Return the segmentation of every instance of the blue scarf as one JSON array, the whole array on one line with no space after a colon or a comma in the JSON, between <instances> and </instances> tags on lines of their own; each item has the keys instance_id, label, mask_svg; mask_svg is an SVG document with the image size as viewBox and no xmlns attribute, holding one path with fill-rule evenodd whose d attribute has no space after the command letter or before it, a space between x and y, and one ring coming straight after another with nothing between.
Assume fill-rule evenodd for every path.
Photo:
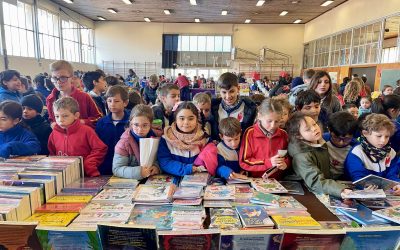
<instances>
[{"instance_id":1,"label":"blue scarf","mask_svg":"<svg viewBox=\"0 0 400 250\"><path fill-rule=\"evenodd\" d=\"M231 106L224 103L226 102L222 101L221 102L222 107L228 114L228 116L233 112L240 108L241 104L242 106L243 101L239 96L238 99L235 104L231 105Z\"/></svg>"}]
</instances>

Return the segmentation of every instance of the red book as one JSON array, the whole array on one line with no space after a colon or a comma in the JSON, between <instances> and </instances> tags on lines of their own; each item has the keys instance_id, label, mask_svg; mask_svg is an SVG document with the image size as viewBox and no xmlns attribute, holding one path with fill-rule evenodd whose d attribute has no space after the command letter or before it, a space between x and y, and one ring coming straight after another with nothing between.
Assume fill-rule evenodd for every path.
<instances>
[{"instance_id":1,"label":"red book","mask_svg":"<svg viewBox=\"0 0 400 250\"><path fill-rule=\"evenodd\" d=\"M35 210L35 212L46 212L51 213L58 212L62 213L71 212L79 212L88 204L82 203L62 203L56 204L58 203L54 203L52 204L45 204Z\"/></svg>"}]
</instances>

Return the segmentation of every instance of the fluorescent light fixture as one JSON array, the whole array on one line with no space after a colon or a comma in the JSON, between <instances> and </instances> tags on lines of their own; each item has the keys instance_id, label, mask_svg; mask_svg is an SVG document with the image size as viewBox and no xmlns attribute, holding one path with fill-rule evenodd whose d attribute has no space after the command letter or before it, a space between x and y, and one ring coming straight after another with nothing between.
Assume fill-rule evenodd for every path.
<instances>
[{"instance_id":1,"label":"fluorescent light fixture","mask_svg":"<svg viewBox=\"0 0 400 250\"><path fill-rule=\"evenodd\" d=\"M327 0L329 1L325 1L322 5L321 3L321 6L325 7L333 3L335 1L331 0Z\"/></svg>"},{"instance_id":2,"label":"fluorescent light fixture","mask_svg":"<svg viewBox=\"0 0 400 250\"><path fill-rule=\"evenodd\" d=\"M221 12L221 15L227 15L228 13L228 11L224 10Z\"/></svg>"},{"instance_id":3,"label":"fluorescent light fixture","mask_svg":"<svg viewBox=\"0 0 400 250\"><path fill-rule=\"evenodd\" d=\"M198 23L200 22L200 19L196 18L195 17L195 22Z\"/></svg>"},{"instance_id":4,"label":"fluorescent light fixture","mask_svg":"<svg viewBox=\"0 0 400 250\"><path fill-rule=\"evenodd\" d=\"M132 1L131 0L121 0L126 4L130 4L128 5L132 4Z\"/></svg>"},{"instance_id":5,"label":"fluorescent light fixture","mask_svg":"<svg viewBox=\"0 0 400 250\"><path fill-rule=\"evenodd\" d=\"M97 16L98 19L104 21L107 19L101 16Z\"/></svg>"},{"instance_id":6,"label":"fluorescent light fixture","mask_svg":"<svg viewBox=\"0 0 400 250\"><path fill-rule=\"evenodd\" d=\"M300 19L298 19L293 22L293 23L297 24L302 22L302 20Z\"/></svg>"},{"instance_id":7,"label":"fluorescent light fixture","mask_svg":"<svg viewBox=\"0 0 400 250\"><path fill-rule=\"evenodd\" d=\"M112 8L108 8L107 10L111 13L116 14L118 11L117 10Z\"/></svg>"},{"instance_id":8,"label":"fluorescent light fixture","mask_svg":"<svg viewBox=\"0 0 400 250\"><path fill-rule=\"evenodd\" d=\"M64 2L71 4L73 3L73 0L64 0Z\"/></svg>"},{"instance_id":9,"label":"fluorescent light fixture","mask_svg":"<svg viewBox=\"0 0 400 250\"><path fill-rule=\"evenodd\" d=\"M167 15L170 15L171 14L170 10L166 9L164 9L164 13Z\"/></svg>"},{"instance_id":10,"label":"fluorescent light fixture","mask_svg":"<svg viewBox=\"0 0 400 250\"><path fill-rule=\"evenodd\" d=\"M282 11L279 16L284 16L288 14L288 11Z\"/></svg>"},{"instance_id":11,"label":"fluorescent light fixture","mask_svg":"<svg viewBox=\"0 0 400 250\"><path fill-rule=\"evenodd\" d=\"M265 1L266 0L258 0L257 4L255 5L259 7L263 5L264 5Z\"/></svg>"},{"instance_id":12,"label":"fluorescent light fixture","mask_svg":"<svg viewBox=\"0 0 400 250\"><path fill-rule=\"evenodd\" d=\"M247 19L246 18L245 23L250 23L251 21L251 19Z\"/></svg>"},{"instance_id":13,"label":"fluorescent light fixture","mask_svg":"<svg viewBox=\"0 0 400 250\"><path fill-rule=\"evenodd\" d=\"M196 0L190 0L190 4L193 5L197 5L197 4Z\"/></svg>"},{"instance_id":14,"label":"fluorescent light fixture","mask_svg":"<svg viewBox=\"0 0 400 250\"><path fill-rule=\"evenodd\" d=\"M151 22L151 20L147 17L146 17L143 19L147 22Z\"/></svg>"}]
</instances>

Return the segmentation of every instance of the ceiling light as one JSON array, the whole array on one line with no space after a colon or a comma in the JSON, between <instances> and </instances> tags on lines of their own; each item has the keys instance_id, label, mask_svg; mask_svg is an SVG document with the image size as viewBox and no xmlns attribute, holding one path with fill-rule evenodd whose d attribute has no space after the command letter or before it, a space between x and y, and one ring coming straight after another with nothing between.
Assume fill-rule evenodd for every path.
<instances>
[{"instance_id":1,"label":"ceiling light","mask_svg":"<svg viewBox=\"0 0 400 250\"><path fill-rule=\"evenodd\" d=\"M107 10L112 13L115 14L118 12L117 10L112 8L108 8Z\"/></svg>"},{"instance_id":2,"label":"ceiling light","mask_svg":"<svg viewBox=\"0 0 400 250\"><path fill-rule=\"evenodd\" d=\"M221 15L227 15L229 13L225 10L224 9L221 13Z\"/></svg>"},{"instance_id":3,"label":"ceiling light","mask_svg":"<svg viewBox=\"0 0 400 250\"><path fill-rule=\"evenodd\" d=\"M170 15L171 14L170 10L166 9L164 9L164 13L167 15Z\"/></svg>"},{"instance_id":4,"label":"ceiling light","mask_svg":"<svg viewBox=\"0 0 400 250\"><path fill-rule=\"evenodd\" d=\"M190 0L190 4L193 5L197 5L197 4L196 0Z\"/></svg>"},{"instance_id":5,"label":"ceiling light","mask_svg":"<svg viewBox=\"0 0 400 250\"><path fill-rule=\"evenodd\" d=\"M326 1L322 4L320 5L324 7L325 7L333 3L335 1L331 0L328 0L330 1Z\"/></svg>"},{"instance_id":6,"label":"ceiling light","mask_svg":"<svg viewBox=\"0 0 400 250\"><path fill-rule=\"evenodd\" d=\"M250 23L251 21L251 19L247 19L246 18L245 23Z\"/></svg>"},{"instance_id":7,"label":"ceiling light","mask_svg":"<svg viewBox=\"0 0 400 250\"><path fill-rule=\"evenodd\" d=\"M298 19L293 22L293 23L297 24L302 22L302 20L300 19Z\"/></svg>"},{"instance_id":8,"label":"ceiling light","mask_svg":"<svg viewBox=\"0 0 400 250\"><path fill-rule=\"evenodd\" d=\"M98 19L104 21L107 19L101 16L97 16Z\"/></svg>"},{"instance_id":9,"label":"ceiling light","mask_svg":"<svg viewBox=\"0 0 400 250\"><path fill-rule=\"evenodd\" d=\"M259 7L262 6L265 2L265 0L258 0L257 4L255 5Z\"/></svg>"},{"instance_id":10,"label":"ceiling light","mask_svg":"<svg viewBox=\"0 0 400 250\"><path fill-rule=\"evenodd\" d=\"M73 0L65 0L63 1L71 4L73 3Z\"/></svg>"},{"instance_id":11,"label":"ceiling light","mask_svg":"<svg viewBox=\"0 0 400 250\"><path fill-rule=\"evenodd\" d=\"M279 16L284 16L288 14L288 11L282 11Z\"/></svg>"},{"instance_id":12,"label":"ceiling light","mask_svg":"<svg viewBox=\"0 0 400 250\"><path fill-rule=\"evenodd\" d=\"M126 4L132 4L132 1L130 0L121 0Z\"/></svg>"},{"instance_id":13,"label":"ceiling light","mask_svg":"<svg viewBox=\"0 0 400 250\"><path fill-rule=\"evenodd\" d=\"M198 23L200 22L200 19L196 18L195 17L195 22Z\"/></svg>"},{"instance_id":14,"label":"ceiling light","mask_svg":"<svg viewBox=\"0 0 400 250\"><path fill-rule=\"evenodd\" d=\"M143 19L147 22L151 22L152 21L148 18L146 17Z\"/></svg>"}]
</instances>

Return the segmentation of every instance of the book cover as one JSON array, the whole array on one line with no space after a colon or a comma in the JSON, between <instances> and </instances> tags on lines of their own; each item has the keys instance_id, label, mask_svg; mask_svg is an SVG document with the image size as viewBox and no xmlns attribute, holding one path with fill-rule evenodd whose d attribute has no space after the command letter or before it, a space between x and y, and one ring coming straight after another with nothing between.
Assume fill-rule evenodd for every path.
<instances>
[{"instance_id":1,"label":"book cover","mask_svg":"<svg viewBox=\"0 0 400 250\"><path fill-rule=\"evenodd\" d=\"M168 183L172 183L174 179L174 177L169 175L161 174L157 174L159 175L155 175L148 177L145 184L148 185L164 185Z\"/></svg>"},{"instance_id":2,"label":"book cover","mask_svg":"<svg viewBox=\"0 0 400 250\"><path fill-rule=\"evenodd\" d=\"M59 212L63 213L74 212L78 213L88 204L84 203L52 203L54 204L48 203L50 204L45 204L38 208L37 208L35 212L41 213L41 212L45 213L46 212L54 213Z\"/></svg>"},{"instance_id":3,"label":"book cover","mask_svg":"<svg viewBox=\"0 0 400 250\"><path fill-rule=\"evenodd\" d=\"M162 231L158 232L159 246L159 250L174 250L178 249L193 250L214 250L219 249L220 237L220 233L216 230L196 230L194 231Z\"/></svg>"},{"instance_id":4,"label":"book cover","mask_svg":"<svg viewBox=\"0 0 400 250\"><path fill-rule=\"evenodd\" d=\"M352 183L354 184L361 189L363 189L366 187L373 185L377 186L377 188L385 190L385 191L388 190L392 189L394 186L399 185L400 185L400 183L395 181L391 180L371 174Z\"/></svg>"},{"instance_id":5,"label":"book cover","mask_svg":"<svg viewBox=\"0 0 400 250\"><path fill-rule=\"evenodd\" d=\"M155 225L157 229L162 230L172 230L172 206L159 206L139 205L135 205L133 210L128 221L128 224L143 225Z\"/></svg>"},{"instance_id":6,"label":"book cover","mask_svg":"<svg viewBox=\"0 0 400 250\"><path fill-rule=\"evenodd\" d=\"M362 205L358 204L357 207L357 211L347 210L338 208L337 210L343 214L344 215L354 220L358 223L362 225L386 225L390 224L390 222L373 214L371 210L366 207Z\"/></svg>"},{"instance_id":7,"label":"book cover","mask_svg":"<svg viewBox=\"0 0 400 250\"><path fill-rule=\"evenodd\" d=\"M72 183L63 189L64 192L64 189L74 188L77 189L88 189L101 190L104 185L107 184L110 178L109 176L101 176L97 177L86 177Z\"/></svg>"},{"instance_id":8,"label":"book cover","mask_svg":"<svg viewBox=\"0 0 400 250\"><path fill-rule=\"evenodd\" d=\"M377 216L394 222L398 224L400 224L400 206L395 206L397 207L391 207L379 210L373 211L372 213Z\"/></svg>"},{"instance_id":9,"label":"book cover","mask_svg":"<svg viewBox=\"0 0 400 250\"><path fill-rule=\"evenodd\" d=\"M351 222L333 221L319 221L317 222L321 225L322 229L337 229L352 228Z\"/></svg>"},{"instance_id":10,"label":"book cover","mask_svg":"<svg viewBox=\"0 0 400 250\"><path fill-rule=\"evenodd\" d=\"M304 191L303 187L302 187L300 182L292 181L280 181L280 184L287 190L289 194L304 195Z\"/></svg>"},{"instance_id":11,"label":"book cover","mask_svg":"<svg viewBox=\"0 0 400 250\"><path fill-rule=\"evenodd\" d=\"M103 224L99 224L98 227L99 232L103 248L108 250L127 249L147 250L148 249L157 249L157 236L155 227L139 227L131 225L121 225Z\"/></svg>"},{"instance_id":12,"label":"book cover","mask_svg":"<svg viewBox=\"0 0 400 250\"><path fill-rule=\"evenodd\" d=\"M84 196L72 196L66 195L64 196L56 196L47 201L47 203L87 203L91 201L92 197L93 196L88 195Z\"/></svg>"},{"instance_id":13,"label":"book cover","mask_svg":"<svg viewBox=\"0 0 400 250\"><path fill-rule=\"evenodd\" d=\"M79 212L82 214L86 213L101 212L112 212L127 213L131 213L133 209L134 205L130 203L96 203L92 202L88 204L86 204L88 205Z\"/></svg>"},{"instance_id":14,"label":"book cover","mask_svg":"<svg viewBox=\"0 0 400 250\"><path fill-rule=\"evenodd\" d=\"M257 191L265 193L288 193L288 192L277 180L273 179L269 179L253 178L251 184Z\"/></svg>"},{"instance_id":15,"label":"book cover","mask_svg":"<svg viewBox=\"0 0 400 250\"><path fill-rule=\"evenodd\" d=\"M171 199L172 194L173 190L172 185L140 185L134 198L135 202L169 202Z\"/></svg>"},{"instance_id":16,"label":"book cover","mask_svg":"<svg viewBox=\"0 0 400 250\"><path fill-rule=\"evenodd\" d=\"M78 213L35 213L25 221L35 222L38 222L40 226L55 226L64 227L71 223L72 220L78 216Z\"/></svg>"},{"instance_id":17,"label":"book cover","mask_svg":"<svg viewBox=\"0 0 400 250\"><path fill-rule=\"evenodd\" d=\"M204 200L203 206L206 207L223 208L227 208L232 207L232 205L230 201L213 200L207 200L209 201Z\"/></svg>"},{"instance_id":18,"label":"book cover","mask_svg":"<svg viewBox=\"0 0 400 250\"><path fill-rule=\"evenodd\" d=\"M321 225L310 216L308 216L292 215L294 216L288 215L289 216L276 214L277 215L271 215L272 218L276 224L278 228L284 229L288 228L309 229L320 229Z\"/></svg>"},{"instance_id":19,"label":"book cover","mask_svg":"<svg viewBox=\"0 0 400 250\"><path fill-rule=\"evenodd\" d=\"M355 190L347 194L344 194L343 197L345 199L368 199L385 198L386 196L386 195L383 189L368 190L364 189L365 190Z\"/></svg>"},{"instance_id":20,"label":"book cover","mask_svg":"<svg viewBox=\"0 0 400 250\"><path fill-rule=\"evenodd\" d=\"M357 210L357 203L355 200L349 199L341 199L337 197L329 195L329 201L330 207L335 208L340 208L350 210Z\"/></svg>"},{"instance_id":21,"label":"book cover","mask_svg":"<svg viewBox=\"0 0 400 250\"><path fill-rule=\"evenodd\" d=\"M266 207L266 208L269 214L270 211L279 211L283 212L294 211L305 211L308 209L294 198L295 197L289 196L280 196L278 200L278 206L270 206Z\"/></svg>"},{"instance_id":22,"label":"book cover","mask_svg":"<svg viewBox=\"0 0 400 250\"><path fill-rule=\"evenodd\" d=\"M272 227L275 225L274 224L269 217L267 213L267 212L263 206L253 205L255 206L236 206L236 209L240 217L244 227Z\"/></svg>"},{"instance_id":23,"label":"book cover","mask_svg":"<svg viewBox=\"0 0 400 250\"><path fill-rule=\"evenodd\" d=\"M400 232L397 228L389 227L383 228L365 228L346 230L346 234L343 240L340 248L341 250L354 249L370 250L385 249L399 249L400 245Z\"/></svg>"},{"instance_id":24,"label":"book cover","mask_svg":"<svg viewBox=\"0 0 400 250\"><path fill-rule=\"evenodd\" d=\"M139 183L138 180L133 179L121 178L113 176L113 177L110 178L107 184L103 186L104 189L115 188L131 189L135 189Z\"/></svg>"},{"instance_id":25,"label":"book cover","mask_svg":"<svg viewBox=\"0 0 400 250\"><path fill-rule=\"evenodd\" d=\"M224 230L236 230L241 228L242 227L239 216L238 215L234 209L230 208L211 208L210 211L210 218L211 222L209 227L210 229L214 228Z\"/></svg>"},{"instance_id":26,"label":"book cover","mask_svg":"<svg viewBox=\"0 0 400 250\"><path fill-rule=\"evenodd\" d=\"M392 204L387 201L389 200L383 199L370 199L366 200L360 200L359 202L363 205L371 209L381 209L388 208L393 206Z\"/></svg>"},{"instance_id":27,"label":"book cover","mask_svg":"<svg viewBox=\"0 0 400 250\"><path fill-rule=\"evenodd\" d=\"M204 200L231 200L235 199L235 186L230 185L226 186L217 186L213 185L215 186L207 186L205 190L204 196Z\"/></svg>"},{"instance_id":28,"label":"book cover","mask_svg":"<svg viewBox=\"0 0 400 250\"><path fill-rule=\"evenodd\" d=\"M180 186L182 187L178 187L174 193L173 198L187 199L190 198L200 198L203 190L203 188L199 186Z\"/></svg>"},{"instance_id":29,"label":"book cover","mask_svg":"<svg viewBox=\"0 0 400 250\"><path fill-rule=\"evenodd\" d=\"M339 249L342 241L345 235L345 232L341 230L320 230L299 232L291 230L287 230L289 231L284 233L281 244L281 249L295 250L296 249L305 249L334 250Z\"/></svg>"},{"instance_id":30,"label":"book cover","mask_svg":"<svg viewBox=\"0 0 400 250\"><path fill-rule=\"evenodd\" d=\"M195 173L191 175L185 175L182 180L180 185L183 186L206 186L210 177L210 175L206 172L202 172L200 173Z\"/></svg>"},{"instance_id":31,"label":"book cover","mask_svg":"<svg viewBox=\"0 0 400 250\"><path fill-rule=\"evenodd\" d=\"M220 249L223 250L262 250L260 249L267 250L279 250L283 233L283 231L274 229L253 230L249 229L247 230L225 231L221 232L221 238Z\"/></svg>"},{"instance_id":32,"label":"book cover","mask_svg":"<svg viewBox=\"0 0 400 250\"><path fill-rule=\"evenodd\" d=\"M208 182L207 185L225 185L226 182L225 181L223 178L214 177L210 177Z\"/></svg>"},{"instance_id":33,"label":"book cover","mask_svg":"<svg viewBox=\"0 0 400 250\"><path fill-rule=\"evenodd\" d=\"M279 207L279 202L280 196L278 195L271 194L267 193L263 193L257 191L253 193L253 197L250 200L251 203L265 205L273 207Z\"/></svg>"},{"instance_id":34,"label":"book cover","mask_svg":"<svg viewBox=\"0 0 400 250\"><path fill-rule=\"evenodd\" d=\"M134 191L130 189L106 189L102 191L92 199L93 204L94 203L108 203L112 202L119 203L131 203L132 200L134 196Z\"/></svg>"},{"instance_id":35,"label":"book cover","mask_svg":"<svg viewBox=\"0 0 400 250\"><path fill-rule=\"evenodd\" d=\"M202 199L200 198L196 198L198 199L175 199L172 204L175 206L196 206L201 205Z\"/></svg>"},{"instance_id":36,"label":"book cover","mask_svg":"<svg viewBox=\"0 0 400 250\"><path fill-rule=\"evenodd\" d=\"M3 249L32 249L36 250L37 249L41 249L39 240L37 237L35 229L38 223L26 222L0 222L0 244Z\"/></svg>"},{"instance_id":37,"label":"book cover","mask_svg":"<svg viewBox=\"0 0 400 250\"><path fill-rule=\"evenodd\" d=\"M81 214L73 221L76 222L92 222L90 221L97 222L118 223L124 223L129 219L130 213L112 212L94 212L92 213L87 213Z\"/></svg>"}]
</instances>

